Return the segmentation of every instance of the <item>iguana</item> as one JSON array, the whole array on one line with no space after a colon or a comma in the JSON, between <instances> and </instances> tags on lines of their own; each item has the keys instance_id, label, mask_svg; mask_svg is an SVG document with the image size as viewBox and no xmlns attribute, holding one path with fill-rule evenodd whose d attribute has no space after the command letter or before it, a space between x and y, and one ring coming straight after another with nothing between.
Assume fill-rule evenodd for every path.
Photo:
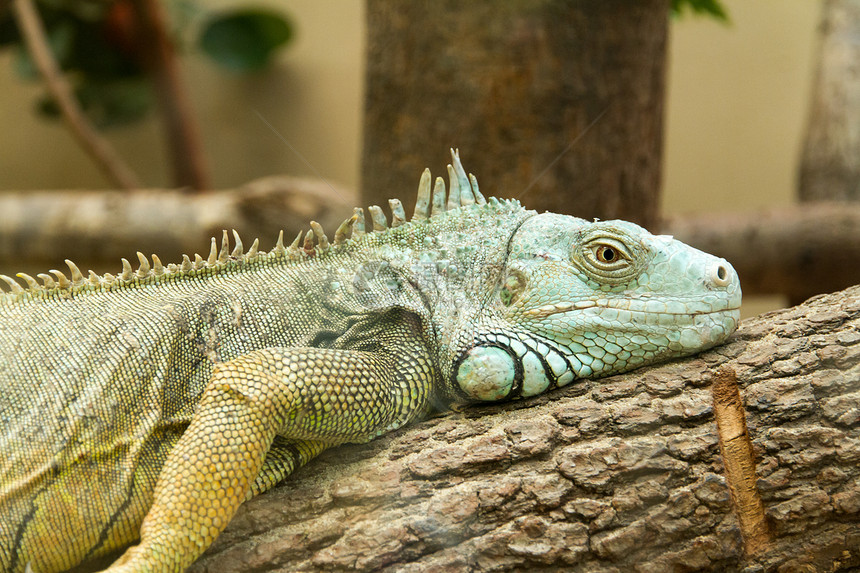
<instances>
[{"instance_id":1,"label":"iguana","mask_svg":"<svg viewBox=\"0 0 860 573\"><path fill-rule=\"evenodd\" d=\"M237 234L231 252L225 231L220 251L213 238L210 255L167 265L138 253L141 266L135 271L125 259L121 275L84 275L68 260L71 277L55 270L35 278L19 273L27 288L5 276L10 292L0 293L0 568L4 572L58 572L134 544L110 567L109 571L179 571L190 565L217 537L243 501L274 486L296 468L334 444L365 441L453 404L529 397L586 378L599 377L699 351L723 342L737 327L742 290L730 263L624 221L593 221L526 210L515 200L485 199L453 150L448 189L426 169L421 177L414 217L407 223L401 202L393 200L390 227L380 207L369 207L374 232L366 232L361 208L337 229L332 244L317 223L286 248L281 234L272 252L259 251L257 240L246 252Z\"/></svg>"}]
</instances>

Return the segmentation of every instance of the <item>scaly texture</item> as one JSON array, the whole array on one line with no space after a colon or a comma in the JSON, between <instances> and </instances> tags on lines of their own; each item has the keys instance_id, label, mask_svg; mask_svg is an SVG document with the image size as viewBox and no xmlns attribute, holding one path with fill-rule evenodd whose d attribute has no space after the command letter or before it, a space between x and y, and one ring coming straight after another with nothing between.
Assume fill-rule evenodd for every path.
<instances>
[{"instance_id":1,"label":"scaly texture","mask_svg":"<svg viewBox=\"0 0 860 573\"><path fill-rule=\"evenodd\" d=\"M215 538L245 499L265 490L329 446L370 439L450 404L529 397L584 377L597 377L696 352L722 342L736 328L741 294L735 271L724 261L622 221L596 222L525 210L517 202L485 200L454 154L449 193L440 178L431 192L429 171L422 176L415 216L407 223L400 201L391 201L392 226L378 207L369 208L374 232L365 234L362 210L338 227L332 245L317 223L287 249L280 238L273 252L260 252L256 240L246 254L238 236L232 252L225 233L220 251L213 240L211 255L169 266L142 256L136 272L126 260L121 275L85 276L70 261L71 279L59 272L23 278L28 288L5 276L12 292L0 296L0 563L3 571L57 572L139 541L112 566L110 571L178 571L188 566Z\"/></svg>"},{"instance_id":2,"label":"scaly texture","mask_svg":"<svg viewBox=\"0 0 860 573\"><path fill-rule=\"evenodd\" d=\"M658 573L848 572L860 568L860 290L860 286L807 301L803 305L745 320L727 343L692 358L575 385L526 401L487 405L435 417L366 444L333 448L291 476L287 483L244 504L223 534L191 568L190 573L377 572L383 573L470 572ZM736 372L755 454L757 483L770 529L771 544L754 556L745 555L737 510L729 494L733 483L720 452L713 391L722 365Z\"/></svg>"}]
</instances>

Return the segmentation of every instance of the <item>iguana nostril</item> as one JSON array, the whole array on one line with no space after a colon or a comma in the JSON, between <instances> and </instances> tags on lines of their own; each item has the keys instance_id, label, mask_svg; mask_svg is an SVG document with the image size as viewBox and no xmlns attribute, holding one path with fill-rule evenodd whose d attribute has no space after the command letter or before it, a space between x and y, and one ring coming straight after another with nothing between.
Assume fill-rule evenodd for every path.
<instances>
[{"instance_id":1,"label":"iguana nostril","mask_svg":"<svg viewBox=\"0 0 860 573\"><path fill-rule=\"evenodd\" d=\"M723 261L718 261L710 270L710 280L717 286L726 286L731 282L731 278L733 273L728 264Z\"/></svg>"}]
</instances>

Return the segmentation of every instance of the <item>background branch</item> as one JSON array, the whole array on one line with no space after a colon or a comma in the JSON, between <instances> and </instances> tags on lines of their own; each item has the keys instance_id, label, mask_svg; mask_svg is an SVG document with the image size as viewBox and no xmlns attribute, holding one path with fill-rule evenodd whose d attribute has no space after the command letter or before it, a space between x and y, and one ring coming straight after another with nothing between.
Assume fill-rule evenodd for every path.
<instances>
[{"instance_id":1,"label":"background branch","mask_svg":"<svg viewBox=\"0 0 860 573\"><path fill-rule=\"evenodd\" d=\"M180 78L179 65L173 44L170 38L163 4L158 0L131 0L140 25L139 53L153 81L163 116L169 157L172 165L174 182L176 186L202 190L210 188L209 175L197 126L192 113L188 95Z\"/></svg>"},{"instance_id":2,"label":"background branch","mask_svg":"<svg viewBox=\"0 0 860 573\"><path fill-rule=\"evenodd\" d=\"M0 194L0 273L12 276L17 272L39 272L62 265L65 258L71 258L84 267L114 271L120 257L132 257L143 245L166 261L178 261L183 253L189 254L207 248L209 238L226 228L235 228L248 238L260 237L265 246L283 228L288 236L306 228L308 220L319 220L330 233L351 213L351 207L357 203L352 192L339 187L334 192L323 181L285 177L268 177L236 189L207 194L187 195L175 190L142 190L127 194L83 191L53 191ZM807 203L800 205L743 213L687 215L668 218L661 230L701 250L727 258L739 272L745 294L783 294L799 302L815 294L835 291L860 282L860 203Z\"/></svg>"},{"instance_id":3,"label":"background branch","mask_svg":"<svg viewBox=\"0 0 860 573\"><path fill-rule=\"evenodd\" d=\"M262 249L270 248L281 229L291 238L300 230L306 230L309 220L318 220L330 235L352 211L351 192L315 179L273 176L254 181L236 189L190 194L174 189L133 190L129 192L107 191L43 191L5 192L0 195L0 274L14 275L18 272L37 274L51 268L65 268L64 259L70 258L85 270L90 268L99 272L116 272L121 256L136 261L135 253L140 250L157 254L166 262L178 262L182 255L208 250L209 237L221 235L222 229L236 229L249 244L256 237L260 237Z\"/></svg>"},{"instance_id":4,"label":"background branch","mask_svg":"<svg viewBox=\"0 0 860 573\"><path fill-rule=\"evenodd\" d=\"M107 141L92 127L80 108L50 49L42 23L32 0L13 0L13 9L17 24L35 64L45 82L48 91L56 102L69 129L86 153L90 155L107 178L115 185L124 189L140 188L141 184L136 175Z\"/></svg>"}]
</instances>

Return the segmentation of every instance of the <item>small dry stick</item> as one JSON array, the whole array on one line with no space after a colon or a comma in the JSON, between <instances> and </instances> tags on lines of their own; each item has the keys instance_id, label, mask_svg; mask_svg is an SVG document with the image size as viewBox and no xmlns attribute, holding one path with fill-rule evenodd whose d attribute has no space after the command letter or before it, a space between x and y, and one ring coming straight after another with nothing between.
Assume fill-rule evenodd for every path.
<instances>
[{"instance_id":1,"label":"small dry stick","mask_svg":"<svg viewBox=\"0 0 860 573\"><path fill-rule=\"evenodd\" d=\"M770 540L770 536L762 501L756 486L756 476L754 456L745 420L745 413L740 395L735 372L730 367L724 366L717 371L712 389L714 404L714 411L717 424L720 449L728 484L743 538L745 555L753 555L767 546Z\"/></svg>"},{"instance_id":2,"label":"small dry stick","mask_svg":"<svg viewBox=\"0 0 860 573\"><path fill-rule=\"evenodd\" d=\"M106 176L116 185L125 189L141 188L141 184L136 176L108 142L94 130L82 112L50 49L43 26L32 0L14 0L14 13L20 32L49 92L56 102L72 133L84 149L94 160Z\"/></svg>"},{"instance_id":3,"label":"small dry stick","mask_svg":"<svg viewBox=\"0 0 860 573\"><path fill-rule=\"evenodd\" d=\"M164 120L175 185L201 191L210 188L209 174L201 139L192 111L192 106L181 79L179 65L170 35L165 12L167 4L159 0L132 0L140 30L140 52L149 74L153 81Z\"/></svg>"}]
</instances>

